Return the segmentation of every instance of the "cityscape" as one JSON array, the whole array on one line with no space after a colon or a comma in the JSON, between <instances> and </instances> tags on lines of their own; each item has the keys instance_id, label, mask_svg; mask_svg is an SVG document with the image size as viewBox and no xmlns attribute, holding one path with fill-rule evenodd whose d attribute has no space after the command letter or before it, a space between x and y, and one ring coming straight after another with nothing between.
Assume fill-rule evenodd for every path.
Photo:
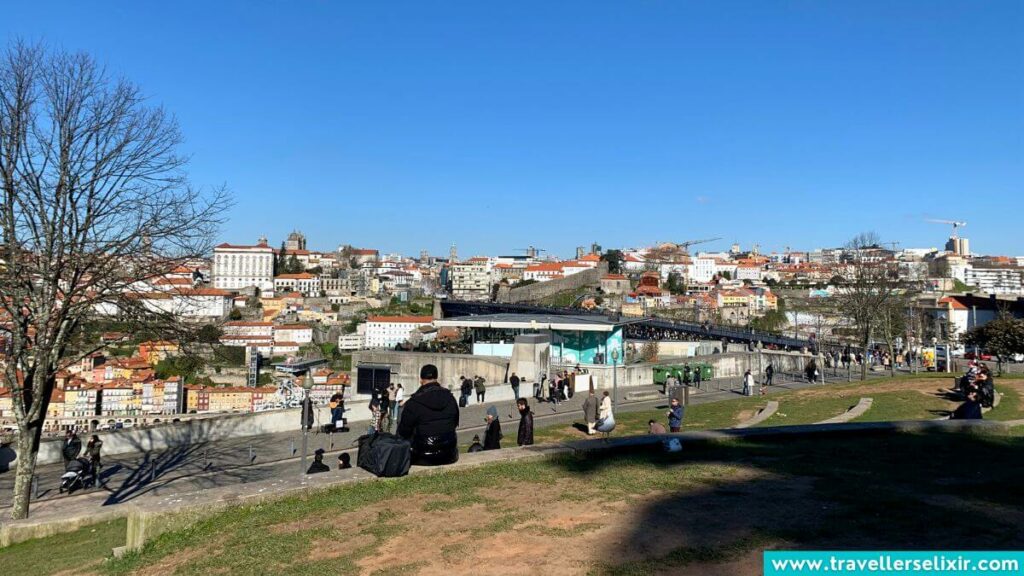
<instances>
[{"instance_id":1,"label":"cityscape","mask_svg":"<svg viewBox=\"0 0 1024 576\"><path fill-rule=\"evenodd\" d=\"M55 574L466 574L1020 574L1024 560L1020 478L1024 475L1024 246L1014 202L1024 171L1024 12L1013 2L927 4L738 2L504 4L235 3L90 7L48 1L10 7L0 65L0 574Z\"/></svg>"}]
</instances>

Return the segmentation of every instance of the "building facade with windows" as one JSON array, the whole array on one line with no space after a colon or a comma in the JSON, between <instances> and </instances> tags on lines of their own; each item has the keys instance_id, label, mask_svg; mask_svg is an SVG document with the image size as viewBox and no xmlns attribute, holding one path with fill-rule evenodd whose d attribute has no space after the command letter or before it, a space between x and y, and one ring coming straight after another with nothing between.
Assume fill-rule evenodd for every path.
<instances>
[{"instance_id":1,"label":"building facade with windows","mask_svg":"<svg viewBox=\"0 0 1024 576\"><path fill-rule=\"evenodd\" d=\"M262 238L255 246L223 244L214 247L213 272L214 287L223 290L240 290L253 287L258 288L262 294L272 295L274 290L274 251L267 243L266 238Z\"/></svg>"}]
</instances>

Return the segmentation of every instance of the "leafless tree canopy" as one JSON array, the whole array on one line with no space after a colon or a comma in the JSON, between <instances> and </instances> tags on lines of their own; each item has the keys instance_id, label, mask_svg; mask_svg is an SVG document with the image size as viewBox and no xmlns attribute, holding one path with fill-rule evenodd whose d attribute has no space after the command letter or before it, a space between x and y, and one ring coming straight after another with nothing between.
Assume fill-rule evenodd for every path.
<instances>
[{"instance_id":1,"label":"leafless tree canopy","mask_svg":"<svg viewBox=\"0 0 1024 576\"><path fill-rule=\"evenodd\" d=\"M836 308L855 328L865 356L874 337L881 336L888 342L891 353L893 341L899 328L897 320L905 306L907 290L900 278L894 262L870 256L866 251L879 248L881 241L877 234L868 231L855 237L846 245L852 270L836 297ZM866 378L866 362L862 367L862 378Z\"/></svg>"},{"instance_id":2,"label":"leafless tree canopy","mask_svg":"<svg viewBox=\"0 0 1024 576\"><path fill-rule=\"evenodd\" d=\"M155 320L153 312L144 308L138 297L147 280L168 273L188 259L207 254L228 199L223 189L205 193L188 186L184 170L186 159L176 150L183 140L175 120L161 108L149 105L137 86L112 77L86 54L52 53L41 47L16 44L0 55L0 224L2 231L0 285L0 316L8 336L4 380L12 389L21 442L34 439L19 450L19 480L28 447L34 456L56 372L74 358L76 334L97 307L107 307L130 317ZM21 506L27 514L27 488L25 502L16 501L15 517Z\"/></svg>"}]
</instances>

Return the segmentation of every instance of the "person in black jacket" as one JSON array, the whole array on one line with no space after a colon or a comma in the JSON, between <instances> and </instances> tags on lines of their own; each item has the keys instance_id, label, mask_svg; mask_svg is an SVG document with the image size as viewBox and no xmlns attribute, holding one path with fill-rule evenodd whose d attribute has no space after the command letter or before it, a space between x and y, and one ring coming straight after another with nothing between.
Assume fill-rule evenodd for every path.
<instances>
[{"instance_id":1,"label":"person in black jacket","mask_svg":"<svg viewBox=\"0 0 1024 576\"><path fill-rule=\"evenodd\" d=\"M495 450L501 448L500 441L502 438L501 426L496 407L492 405L487 408L486 415L486 425L485 436L483 446L484 450Z\"/></svg>"},{"instance_id":2,"label":"person in black jacket","mask_svg":"<svg viewBox=\"0 0 1024 576\"><path fill-rule=\"evenodd\" d=\"M521 417L518 430L517 443L519 446L532 445L534 442L533 425L534 417L528 405L528 401L524 398L517 399L517 407Z\"/></svg>"},{"instance_id":3,"label":"person in black jacket","mask_svg":"<svg viewBox=\"0 0 1024 576\"><path fill-rule=\"evenodd\" d=\"M82 450L82 443L77 434L72 431L67 431L66 438L62 450L62 455L65 465L71 461L77 459Z\"/></svg>"},{"instance_id":4,"label":"person in black jacket","mask_svg":"<svg viewBox=\"0 0 1024 576\"><path fill-rule=\"evenodd\" d=\"M458 460L458 442L456 432L459 422L459 411L457 403L451 392L444 388L437 382L438 372L436 366L427 364L420 371L420 388L405 401L403 412L397 430L399 436L410 441L413 463L420 465L438 465L454 463Z\"/></svg>"},{"instance_id":5,"label":"person in black jacket","mask_svg":"<svg viewBox=\"0 0 1024 576\"><path fill-rule=\"evenodd\" d=\"M962 404L951 414L950 419L982 419L982 414L981 405L978 399L978 393L973 390L968 393L967 400Z\"/></svg>"}]
</instances>

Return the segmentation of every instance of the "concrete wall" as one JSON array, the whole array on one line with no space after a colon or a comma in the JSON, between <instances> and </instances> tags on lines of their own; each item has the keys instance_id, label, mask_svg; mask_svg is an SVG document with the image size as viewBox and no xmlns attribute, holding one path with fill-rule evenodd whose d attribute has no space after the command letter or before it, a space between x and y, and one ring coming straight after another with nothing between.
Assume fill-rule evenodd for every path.
<instances>
[{"instance_id":1,"label":"concrete wall","mask_svg":"<svg viewBox=\"0 0 1024 576\"><path fill-rule=\"evenodd\" d=\"M451 354L424 352L404 352L385 350L353 352L352 357L353 372L361 363L388 365L392 367L392 381L401 383L409 395L419 387L419 371L424 364L433 364L439 369L439 383L453 390L458 390L460 384L459 376L473 377L479 375L485 378L487 386L494 386L504 382L509 361L507 358L487 356L475 356L467 354Z\"/></svg>"},{"instance_id":2,"label":"concrete wall","mask_svg":"<svg viewBox=\"0 0 1024 576\"><path fill-rule=\"evenodd\" d=\"M299 430L299 408L247 414L203 415L180 421L146 428L133 428L97 433L104 442L103 453L108 455L164 450L172 446ZM353 367L360 362L393 365L394 381L401 382L409 395L417 389L419 368L428 363L438 366L442 385L458 390L458 375L470 377L479 374L487 380L487 402L514 401L511 387L504 381L508 359L482 356L386 351L364 351L353 353ZM756 351L694 356L687 362L708 362L713 365L716 378L740 378L748 368L758 375L771 360L777 372L802 372L811 355L792 352L762 351L760 364ZM616 366L614 376L619 387L639 387L653 384L653 364L632 364ZM350 423L369 420L368 397L355 396L346 403L346 417ZM41 442L39 464L60 463L62 439L52 439ZM613 388L613 368L609 366L588 366L597 389ZM330 419L327 407L319 407L317 423L327 423ZM520 394L529 395L532 390L532 381L523 381ZM553 370L569 368L552 365ZM89 439L83 435L83 445Z\"/></svg>"},{"instance_id":3,"label":"concrete wall","mask_svg":"<svg viewBox=\"0 0 1024 576\"><path fill-rule=\"evenodd\" d=\"M96 433L103 442L103 452L106 456L147 451L159 451L176 446L234 438L300 430L300 408L267 411L251 414L212 414L207 416L144 428L132 428ZM63 438L41 441L38 464L60 463ZM369 419L368 402L355 401L346 404L346 418L351 422ZM330 423L330 417L328 407L318 407L316 423ZM90 434L80 434L84 447Z\"/></svg>"},{"instance_id":4,"label":"concrete wall","mask_svg":"<svg viewBox=\"0 0 1024 576\"><path fill-rule=\"evenodd\" d=\"M500 301L504 303L515 303L532 301L561 292L575 289L585 286L599 286L601 277L608 273L608 263L601 261L595 269L587 270L558 279L535 283L530 285L511 289L506 293L501 293Z\"/></svg>"}]
</instances>

